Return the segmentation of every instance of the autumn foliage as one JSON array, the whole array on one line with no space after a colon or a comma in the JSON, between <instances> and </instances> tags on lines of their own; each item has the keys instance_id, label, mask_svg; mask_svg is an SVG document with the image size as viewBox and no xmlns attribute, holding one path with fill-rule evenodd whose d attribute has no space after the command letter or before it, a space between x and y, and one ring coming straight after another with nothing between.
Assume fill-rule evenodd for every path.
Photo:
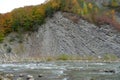
<instances>
[{"instance_id":1,"label":"autumn foliage","mask_svg":"<svg viewBox=\"0 0 120 80\"><path fill-rule=\"evenodd\" d=\"M93 23L101 24L106 23L108 23L120 29L120 24L116 22L115 17L115 10L106 11L101 12L101 9L96 5L93 3L88 2L85 0L48 0L43 4L35 6L27 6L16 9L15 9L11 12L10 13L0 14L0 36L2 36L2 37L8 33L13 31L20 32L29 31L33 31L37 30L38 26L43 24L45 21L46 17L52 17L55 12L58 11L69 12L74 13L81 17L82 17L87 20ZM117 5L116 0L112 0L110 4L113 6L118 6L118 3ZM100 17L103 16L105 17Z\"/></svg>"}]
</instances>

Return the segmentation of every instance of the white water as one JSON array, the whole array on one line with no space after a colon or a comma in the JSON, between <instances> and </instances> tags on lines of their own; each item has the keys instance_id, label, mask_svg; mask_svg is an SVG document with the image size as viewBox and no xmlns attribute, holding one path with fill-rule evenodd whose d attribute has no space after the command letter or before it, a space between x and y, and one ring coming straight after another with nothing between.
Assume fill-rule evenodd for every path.
<instances>
[{"instance_id":1,"label":"white water","mask_svg":"<svg viewBox=\"0 0 120 80\"><path fill-rule=\"evenodd\" d=\"M22 63L6 64L0 64L0 71L7 72L5 73L10 72L8 73L12 72L16 74L16 72L19 73L23 72L29 74L34 74L32 75L36 74L38 75L39 73L43 74L47 77L49 78L45 79L42 80L56 80L57 77L57 80L67 80L71 79L70 80L74 78L74 77L79 80L84 80L82 79L86 80L86 79L88 80L94 76L95 77L99 77L100 79L98 80L119 80L120 78L120 63L92 63L76 62L49 62L47 63ZM116 73L105 72L102 70L115 70ZM105 76L103 77L100 76ZM114 79L111 78L116 78Z\"/></svg>"}]
</instances>

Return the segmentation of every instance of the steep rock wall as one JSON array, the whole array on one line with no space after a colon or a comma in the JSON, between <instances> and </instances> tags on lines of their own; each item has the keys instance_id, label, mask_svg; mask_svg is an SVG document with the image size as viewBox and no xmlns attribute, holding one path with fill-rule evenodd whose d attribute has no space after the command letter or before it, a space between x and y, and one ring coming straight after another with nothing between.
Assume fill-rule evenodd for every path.
<instances>
[{"instance_id":1,"label":"steep rock wall","mask_svg":"<svg viewBox=\"0 0 120 80\"><path fill-rule=\"evenodd\" d=\"M6 37L6 38L3 43L0 44L0 55L1 60L7 58L11 57L12 59L17 58L37 57L49 55L52 56L63 54L81 55L94 55L98 56L103 55L107 53L114 54L118 56L120 56L120 32L114 29L114 27L107 25L103 25L100 27L99 27L87 22L87 21L80 19L75 23L71 20L65 17L64 18L64 14L70 15L69 13L64 13L58 12L51 18L46 20L46 23L41 26L39 26L39 30L35 32L27 32L23 34L19 35L21 34L12 33Z\"/></svg>"}]
</instances>

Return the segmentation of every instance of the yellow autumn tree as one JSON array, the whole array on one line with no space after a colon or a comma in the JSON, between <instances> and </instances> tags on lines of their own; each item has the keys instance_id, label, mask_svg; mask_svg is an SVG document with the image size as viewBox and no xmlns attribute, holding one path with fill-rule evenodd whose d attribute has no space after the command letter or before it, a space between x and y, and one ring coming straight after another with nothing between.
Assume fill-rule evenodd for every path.
<instances>
[{"instance_id":1,"label":"yellow autumn tree","mask_svg":"<svg viewBox=\"0 0 120 80\"><path fill-rule=\"evenodd\" d=\"M51 3L51 7L55 10L57 10L60 6L60 1L58 0L53 0Z\"/></svg>"},{"instance_id":2,"label":"yellow autumn tree","mask_svg":"<svg viewBox=\"0 0 120 80\"><path fill-rule=\"evenodd\" d=\"M73 0L72 3L72 5L74 5L72 10L73 10L74 13L79 14L80 14L81 10L81 8L78 2L78 0Z\"/></svg>"},{"instance_id":3,"label":"yellow autumn tree","mask_svg":"<svg viewBox=\"0 0 120 80\"><path fill-rule=\"evenodd\" d=\"M111 11L112 19L115 20L115 10L112 9Z\"/></svg>"},{"instance_id":4,"label":"yellow autumn tree","mask_svg":"<svg viewBox=\"0 0 120 80\"><path fill-rule=\"evenodd\" d=\"M93 9L93 7L92 3L88 3L88 7L89 9Z\"/></svg>"}]
</instances>

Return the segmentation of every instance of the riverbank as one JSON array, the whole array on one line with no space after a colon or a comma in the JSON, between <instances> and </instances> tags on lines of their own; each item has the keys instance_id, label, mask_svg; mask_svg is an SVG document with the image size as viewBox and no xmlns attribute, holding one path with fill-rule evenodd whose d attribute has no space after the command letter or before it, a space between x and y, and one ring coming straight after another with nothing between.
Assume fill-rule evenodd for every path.
<instances>
[{"instance_id":1,"label":"riverbank","mask_svg":"<svg viewBox=\"0 0 120 80\"><path fill-rule=\"evenodd\" d=\"M23 59L24 58L19 59L21 58L13 59L8 59L4 60L4 58L1 62L0 60L1 65L3 63L32 63L47 62L97 62L95 63L100 62L107 62L111 63L116 62L120 62L120 58L114 55L106 55L102 57L100 56L83 56L71 55L61 54L63 55L55 56L50 56L36 57L25 58Z\"/></svg>"}]
</instances>

